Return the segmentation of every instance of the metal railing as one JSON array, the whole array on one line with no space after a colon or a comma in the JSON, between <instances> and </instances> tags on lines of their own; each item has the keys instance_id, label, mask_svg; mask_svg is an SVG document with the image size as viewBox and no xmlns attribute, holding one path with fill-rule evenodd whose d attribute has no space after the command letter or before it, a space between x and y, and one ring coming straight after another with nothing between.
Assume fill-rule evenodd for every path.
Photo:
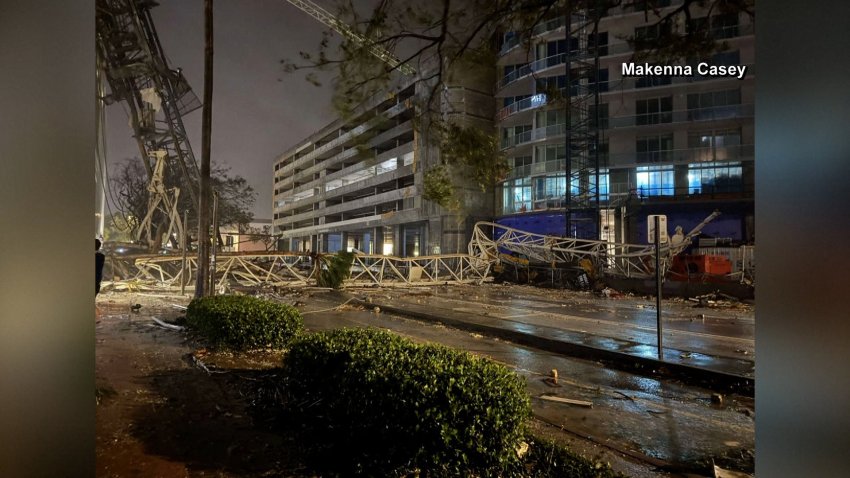
<instances>
[{"instance_id":1,"label":"metal railing","mask_svg":"<svg viewBox=\"0 0 850 478\"><path fill-rule=\"evenodd\" d=\"M556 124L522 132L513 136L510 136L502 139L501 144L501 149L505 149L528 143L535 141L544 140L551 137L562 136L566 134L566 124Z\"/></svg>"}]
</instances>

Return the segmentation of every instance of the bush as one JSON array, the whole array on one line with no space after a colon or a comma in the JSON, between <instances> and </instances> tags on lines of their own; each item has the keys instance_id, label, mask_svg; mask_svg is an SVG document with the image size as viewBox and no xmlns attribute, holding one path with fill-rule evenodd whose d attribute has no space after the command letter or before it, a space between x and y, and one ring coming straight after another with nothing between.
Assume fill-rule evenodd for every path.
<instances>
[{"instance_id":1,"label":"bush","mask_svg":"<svg viewBox=\"0 0 850 478\"><path fill-rule=\"evenodd\" d=\"M354 259L355 254L350 252L340 251L331 256L325 255L318 255L316 264L319 268L317 278L317 285L321 287L327 287L335 289L339 289L350 274L350 270Z\"/></svg>"},{"instance_id":2,"label":"bush","mask_svg":"<svg viewBox=\"0 0 850 478\"><path fill-rule=\"evenodd\" d=\"M186 315L187 325L195 329L207 338L213 346L241 350L264 348L284 348L303 328L303 322L300 313L292 306L268 301L248 296L215 296L195 299L189 304Z\"/></svg>"},{"instance_id":3,"label":"bush","mask_svg":"<svg viewBox=\"0 0 850 478\"><path fill-rule=\"evenodd\" d=\"M504 367L486 359L438 345L419 345L393 334L373 329L341 329L301 337L293 343L284 364L286 384L288 422L296 427L307 452L317 468L331 472L377 476L397 476L418 471L424 476L497 475L518 465L517 448L524 435L524 422L531 413L523 379Z\"/></svg>"}]
</instances>

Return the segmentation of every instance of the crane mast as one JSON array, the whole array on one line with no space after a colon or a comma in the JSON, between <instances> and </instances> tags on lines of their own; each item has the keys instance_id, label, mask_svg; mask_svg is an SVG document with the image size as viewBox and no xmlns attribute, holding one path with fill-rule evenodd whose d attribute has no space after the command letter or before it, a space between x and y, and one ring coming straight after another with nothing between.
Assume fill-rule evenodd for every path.
<instances>
[{"instance_id":1,"label":"crane mast","mask_svg":"<svg viewBox=\"0 0 850 478\"><path fill-rule=\"evenodd\" d=\"M167 62L149 10L158 4L152 0L96 0L96 22L97 68L109 85L110 93L106 96L100 90L98 101L105 105L123 100L126 104L131 125L148 178L149 203L146 215L141 221L136 239L144 239L150 246L159 243L154 228L168 222L168 238L174 230L181 238L185 228L176 209L181 191L190 194L193 212L198 210L199 182L200 174L182 119L184 115L199 108L201 103L188 84L180 69L172 69ZM402 62L385 49L359 34L326 10L309 0L286 0L291 4L358 45L366 47L368 51L391 67L407 75L416 75L416 69Z\"/></svg>"},{"instance_id":2,"label":"crane mast","mask_svg":"<svg viewBox=\"0 0 850 478\"><path fill-rule=\"evenodd\" d=\"M139 229L139 240L144 233L148 244L158 243L158 238L153 237L152 226L169 219L168 233L173 229L182 234L184 227L176 210L180 190L188 193L192 200L192 209L197 211L199 171L182 120L182 116L200 107L201 103L191 89L180 69L172 69L167 62L149 10L158 4L149 0L96 0L96 25L97 65L110 87L110 94L99 99L107 104L122 100L126 104L132 129L148 176L150 196L149 210ZM155 218L156 210L164 214Z\"/></svg>"}]
</instances>

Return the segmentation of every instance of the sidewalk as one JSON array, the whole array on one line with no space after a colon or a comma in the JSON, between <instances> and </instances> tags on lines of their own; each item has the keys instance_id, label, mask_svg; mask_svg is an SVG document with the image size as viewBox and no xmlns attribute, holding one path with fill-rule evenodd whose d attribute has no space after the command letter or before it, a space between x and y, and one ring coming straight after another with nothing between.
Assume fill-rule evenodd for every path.
<instances>
[{"instance_id":1,"label":"sidewalk","mask_svg":"<svg viewBox=\"0 0 850 478\"><path fill-rule=\"evenodd\" d=\"M353 301L367 307L378 307L383 311L431 322L437 322L460 329L563 355L602 362L611 367L631 372L670 377L692 384L752 396L754 392L754 362L752 332L754 322L751 311L739 315L710 310L697 311L686 304L663 304L663 362L658 360L654 303L638 298L626 302L590 297L560 303L558 292L518 287L479 286L475 289L453 287L430 291L397 289L364 290L346 293Z\"/></svg>"}]
</instances>

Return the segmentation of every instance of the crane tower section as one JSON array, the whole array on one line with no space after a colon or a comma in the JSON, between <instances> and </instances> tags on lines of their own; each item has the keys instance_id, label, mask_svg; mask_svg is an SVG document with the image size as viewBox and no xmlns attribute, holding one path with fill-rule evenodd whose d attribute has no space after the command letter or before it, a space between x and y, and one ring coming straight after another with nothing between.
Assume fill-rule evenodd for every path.
<instances>
[{"instance_id":1,"label":"crane tower section","mask_svg":"<svg viewBox=\"0 0 850 478\"><path fill-rule=\"evenodd\" d=\"M182 120L182 116L200 107L201 103L188 84L180 69L172 69L167 62L149 10L158 3L148 0L96 0L96 39L98 68L102 70L110 88L110 93L101 100L107 103L122 101L126 102L131 125L150 181L161 180L167 188L179 188L191 195L193 206L197 209L199 171ZM164 162L161 178L156 177L158 160Z\"/></svg>"}]
</instances>

